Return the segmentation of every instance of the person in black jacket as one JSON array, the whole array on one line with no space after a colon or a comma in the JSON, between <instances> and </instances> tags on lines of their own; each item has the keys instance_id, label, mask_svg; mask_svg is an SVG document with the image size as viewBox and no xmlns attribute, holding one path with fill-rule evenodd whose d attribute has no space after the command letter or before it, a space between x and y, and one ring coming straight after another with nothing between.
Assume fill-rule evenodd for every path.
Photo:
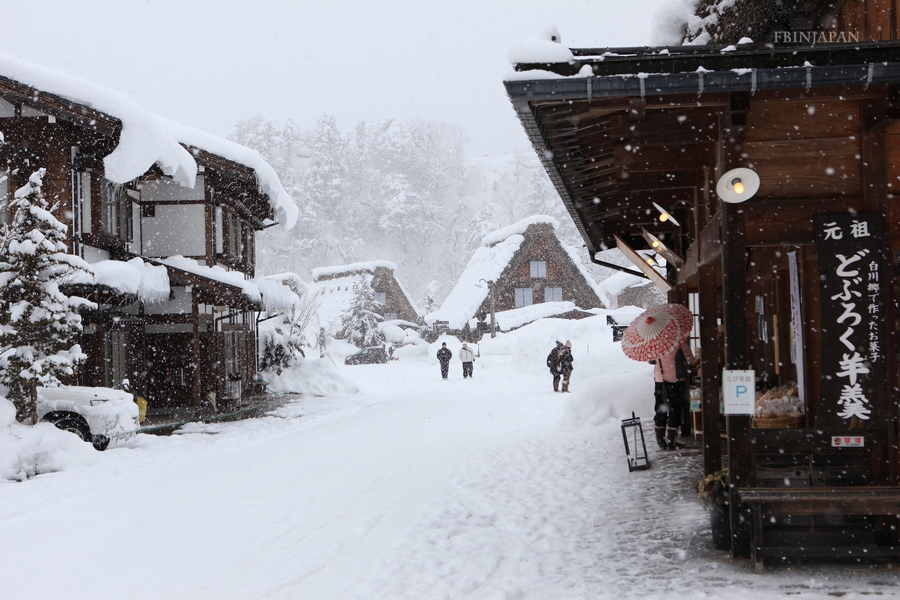
<instances>
[{"instance_id":1,"label":"person in black jacket","mask_svg":"<svg viewBox=\"0 0 900 600\"><path fill-rule=\"evenodd\" d=\"M546 363L553 377L553 386L554 392L559 392L559 385L561 374L559 367L559 350L565 346L557 340L556 345L551 351L547 358Z\"/></svg>"},{"instance_id":2,"label":"person in black jacket","mask_svg":"<svg viewBox=\"0 0 900 600\"><path fill-rule=\"evenodd\" d=\"M446 341L437 352L436 356L440 363L442 378L447 380L449 369L449 363L453 355L447 347Z\"/></svg>"},{"instance_id":3,"label":"person in black jacket","mask_svg":"<svg viewBox=\"0 0 900 600\"><path fill-rule=\"evenodd\" d=\"M574 359L571 352L572 345L571 341L567 341L565 345L559 349L559 370L562 375L562 392L569 392L569 385L571 374L573 370L573 363Z\"/></svg>"}]
</instances>

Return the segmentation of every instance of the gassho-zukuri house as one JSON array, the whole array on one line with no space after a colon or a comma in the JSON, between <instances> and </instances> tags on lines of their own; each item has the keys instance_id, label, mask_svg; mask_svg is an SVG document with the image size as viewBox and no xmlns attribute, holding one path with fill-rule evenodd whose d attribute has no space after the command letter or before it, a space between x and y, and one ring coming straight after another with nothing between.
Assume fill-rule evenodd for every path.
<instances>
[{"instance_id":1,"label":"gassho-zukuri house","mask_svg":"<svg viewBox=\"0 0 900 600\"><path fill-rule=\"evenodd\" d=\"M697 27L688 37L709 44L660 47L570 49L549 39L520 44L510 54L515 70L505 81L507 95L593 257L605 248L650 249L653 243L684 262L668 262L669 301L695 307L699 317L697 350L701 358L703 477L727 466L730 478L727 546L735 557L752 556L759 573L766 562L806 559L886 560L900 556L900 499L898 425L897 273L900 267L900 55L897 2L770 3L739 1L726 3L704 2L689 21Z\"/></svg>"},{"instance_id":2,"label":"gassho-zukuri house","mask_svg":"<svg viewBox=\"0 0 900 600\"><path fill-rule=\"evenodd\" d=\"M327 336L338 337L342 329L344 318L349 315L354 303L354 285L361 282L371 287L378 310L384 322L410 328L417 328L421 320L418 309L409 294L395 276L397 266L394 262L377 260L343 265L316 268L312 270L313 282L309 284L307 291L308 296L315 305L315 318L312 324L315 330L324 329Z\"/></svg>"},{"instance_id":3,"label":"gassho-zukuri house","mask_svg":"<svg viewBox=\"0 0 900 600\"><path fill-rule=\"evenodd\" d=\"M98 308L83 314L84 332L80 343L88 358L71 383L120 388L127 378L133 391L148 400L150 415L183 407L199 413L204 398L246 395L253 381L257 363L256 316L261 309L278 310L285 307L266 305L266 286L282 286L277 282L255 282L255 234L279 221L291 227L299 210L283 188L272 168L253 150L150 114L131 100L102 86L0 53L0 126L5 142L0 148L0 219L8 223L11 195L40 167L46 168L42 193L58 206L55 217L68 226L68 251L90 263L93 273L82 273L61 287L64 291L96 301ZM274 298L284 297L275 289Z\"/></svg>"},{"instance_id":4,"label":"gassho-zukuri house","mask_svg":"<svg viewBox=\"0 0 900 600\"><path fill-rule=\"evenodd\" d=\"M561 243L555 233L559 221L549 216L534 216L498 230L484 237L452 290L438 310L426 315L425 323L473 342L491 330L491 316L493 310L496 331L508 331L543 317L584 318L592 315L591 309L603 308L606 304L600 298L606 294L582 265L575 250Z\"/></svg>"}]
</instances>

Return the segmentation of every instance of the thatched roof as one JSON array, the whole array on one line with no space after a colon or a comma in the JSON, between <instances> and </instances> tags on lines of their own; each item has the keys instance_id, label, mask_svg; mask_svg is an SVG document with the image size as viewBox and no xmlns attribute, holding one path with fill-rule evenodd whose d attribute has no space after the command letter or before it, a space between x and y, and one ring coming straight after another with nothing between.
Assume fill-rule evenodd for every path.
<instances>
[{"instance_id":1,"label":"thatched roof","mask_svg":"<svg viewBox=\"0 0 900 600\"><path fill-rule=\"evenodd\" d=\"M822 2L810 0L702 0L693 17L687 24L686 42L706 44L736 44L741 38L749 37L759 44L772 40L775 31L821 31L830 27L834 17L843 5L845 0L830 0Z\"/></svg>"}]
</instances>

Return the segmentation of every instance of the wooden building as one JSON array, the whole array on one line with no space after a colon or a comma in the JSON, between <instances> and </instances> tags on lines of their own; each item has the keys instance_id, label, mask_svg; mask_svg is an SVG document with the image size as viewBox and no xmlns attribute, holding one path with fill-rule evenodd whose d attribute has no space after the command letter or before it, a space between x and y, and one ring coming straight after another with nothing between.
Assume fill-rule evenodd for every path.
<instances>
[{"instance_id":1,"label":"wooden building","mask_svg":"<svg viewBox=\"0 0 900 600\"><path fill-rule=\"evenodd\" d=\"M293 207L273 172L256 153L225 140L154 117L111 90L3 55L0 59L0 129L6 142L0 147L0 219L8 223L11 195L39 166L47 169L42 192L56 205L55 216L68 226L69 251L97 267L93 281L77 278L65 290L97 302L98 309L83 314L84 330L81 344L88 358L77 377L77 384L121 388L124 380L149 401L151 412L173 407L190 407L199 412L202 400L214 392L219 399L248 393L256 370L255 315L263 306L259 290L253 283L255 234L273 223L278 206L290 220ZM102 271L116 274L101 280Z\"/></svg>"},{"instance_id":2,"label":"wooden building","mask_svg":"<svg viewBox=\"0 0 900 600\"><path fill-rule=\"evenodd\" d=\"M559 308L555 314L545 313L540 316L554 316L562 318L582 318L591 315L580 309L603 308L596 282L561 243L555 232L558 222L554 218L546 216L534 216L485 236L454 288L445 300L440 309L426 316L426 323L445 322L449 332L465 335L467 330L472 330L472 320L476 318L480 330L488 329L491 312L500 313L539 304L554 303Z\"/></svg>"},{"instance_id":3,"label":"wooden building","mask_svg":"<svg viewBox=\"0 0 900 600\"><path fill-rule=\"evenodd\" d=\"M669 269L670 301L687 303L699 313L704 461L706 475L727 466L731 480L731 548L734 556L754 556L759 572L765 560L816 558L876 559L899 556L898 342L895 331L900 263L900 50L897 3L874 1L769 3L737 1L700 33L713 45L658 48L598 48L548 52L548 62L521 63L504 84L519 117L592 254L616 244L648 249L646 229L685 262ZM759 404L738 405L734 378L753 371L743 390L796 389L796 419L773 420L758 412ZM697 11L701 18L717 3L705 1ZM737 43L749 35L756 43Z\"/></svg>"},{"instance_id":4,"label":"wooden building","mask_svg":"<svg viewBox=\"0 0 900 600\"><path fill-rule=\"evenodd\" d=\"M378 312L384 321L403 321L413 324L419 324L422 320L412 299L395 276L397 265L388 261L371 261L343 265L317 268L312 271L314 281L309 287L308 294L316 306L316 318L319 327L323 328L329 335L338 335L342 328L343 319L349 312L353 304L354 294L353 286L362 279L373 289L375 302L379 305Z\"/></svg>"}]
</instances>

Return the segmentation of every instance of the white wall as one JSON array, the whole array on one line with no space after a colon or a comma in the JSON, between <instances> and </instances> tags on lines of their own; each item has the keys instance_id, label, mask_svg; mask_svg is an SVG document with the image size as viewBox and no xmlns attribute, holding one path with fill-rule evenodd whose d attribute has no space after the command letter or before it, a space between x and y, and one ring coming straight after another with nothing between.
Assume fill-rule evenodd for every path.
<instances>
[{"instance_id":1,"label":"white wall","mask_svg":"<svg viewBox=\"0 0 900 600\"><path fill-rule=\"evenodd\" d=\"M177 255L190 256L206 256L206 208L204 204L177 205L156 204L155 209L155 217L141 217L142 255L153 257L165 257Z\"/></svg>"}]
</instances>

